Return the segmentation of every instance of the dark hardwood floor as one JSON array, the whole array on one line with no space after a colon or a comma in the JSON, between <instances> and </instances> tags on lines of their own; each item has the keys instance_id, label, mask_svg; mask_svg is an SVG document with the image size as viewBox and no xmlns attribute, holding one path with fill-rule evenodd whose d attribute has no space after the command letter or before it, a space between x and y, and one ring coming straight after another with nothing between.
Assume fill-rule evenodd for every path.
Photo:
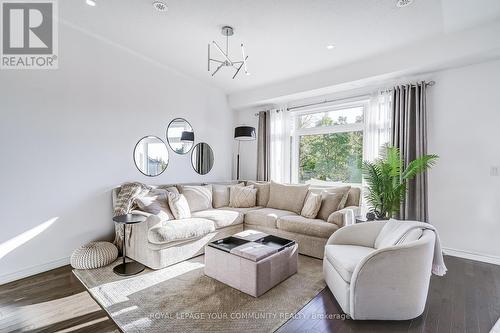
<instances>
[{"instance_id":1,"label":"dark hardwood floor","mask_svg":"<svg viewBox=\"0 0 500 333\"><path fill-rule=\"evenodd\" d=\"M500 266L446 256L445 260L449 270L445 277L432 277L426 309L423 315L413 320L396 322L382 321L363 321L343 320L341 311L328 288L322 291L297 314L296 318L289 321L280 328L278 332L451 332L489 332L500 316ZM33 332L120 332L115 324L91 297L82 285L73 275L68 265L48 272L0 286L0 332L22 331Z\"/></svg>"},{"instance_id":2,"label":"dark hardwood floor","mask_svg":"<svg viewBox=\"0 0 500 333\"><path fill-rule=\"evenodd\" d=\"M432 276L429 293L425 310L421 316L412 320L404 321L361 321L345 320L334 318L325 320L317 319L321 314L327 314L340 316L343 312L328 288L324 290L302 309L295 318L289 321L279 329L278 333L293 332L434 332L444 333L467 332L488 333L500 317L500 266L448 256L444 256L448 271L444 277Z\"/></svg>"},{"instance_id":3,"label":"dark hardwood floor","mask_svg":"<svg viewBox=\"0 0 500 333\"><path fill-rule=\"evenodd\" d=\"M0 286L0 332L88 332L120 332L114 323L93 299L80 282L73 274L69 265Z\"/></svg>"}]
</instances>

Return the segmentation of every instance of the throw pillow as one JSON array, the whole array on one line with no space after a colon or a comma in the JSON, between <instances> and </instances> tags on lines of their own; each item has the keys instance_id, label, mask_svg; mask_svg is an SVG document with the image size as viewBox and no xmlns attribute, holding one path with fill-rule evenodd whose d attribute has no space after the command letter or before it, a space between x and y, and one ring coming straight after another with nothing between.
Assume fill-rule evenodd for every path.
<instances>
[{"instance_id":1,"label":"throw pillow","mask_svg":"<svg viewBox=\"0 0 500 333\"><path fill-rule=\"evenodd\" d=\"M136 198L135 202L139 210L158 216L160 220L164 221L174 219L174 217L169 207L168 200L168 191L163 189L151 189L150 191L143 195Z\"/></svg>"},{"instance_id":2,"label":"throw pillow","mask_svg":"<svg viewBox=\"0 0 500 333\"><path fill-rule=\"evenodd\" d=\"M270 183L268 182L257 182L249 181L248 180L247 185L253 185L257 190L257 200L256 205L266 207L268 203L269 199L270 187Z\"/></svg>"},{"instance_id":3,"label":"throw pillow","mask_svg":"<svg viewBox=\"0 0 500 333\"><path fill-rule=\"evenodd\" d=\"M238 183L240 184L228 185L212 184L212 188L213 206L215 208L228 207L230 203L230 186L244 186L244 183Z\"/></svg>"},{"instance_id":4,"label":"throw pillow","mask_svg":"<svg viewBox=\"0 0 500 333\"><path fill-rule=\"evenodd\" d=\"M179 191L177 187L173 185L159 185L158 188L161 189L168 190L166 191L173 192L179 194Z\"/></svg>"},{"instance_id":5,"label":"throw pillow","mask_svg":"<svg viewBox=\"0 0 500 333\"><path fill-rule=\"evenodd\" d=\"M314 219L317 215L322 203L322 198L321 194L315 193L314 193L310 191L306 198L304 206L302 209L301 214L303 217Z\"/></svg>"},{"instance_id":6,"label":"throw pillow","mask_svg":"<svg viewBox=\"0 0 500 333\"><path fill-rule=\"evenodd\" d=\"M189 205L184 195L182 194L177 194L173 192L169 192L168 195L168 202L172 213L176 219L182 219L189 218L191 217L191 213Z\"/></svg>"},{"instance_id":7,"label":"throw pillow","mask_svg":"<svg viewBox=\"0 0 500 333\"><path fill-rule=\"evenodd\" d=\"M210 209L212 208L212 185L195 186L179 185L180 193L184 195L187 201L192 212Z\"/></svg>"},{"instance_id":8,"label":"throw pillow","mask_svg":"<svg viewBox=\"0 0 500 333\"><path fill-rule=\"evenodd\" d=\"M256 203L256 198L257 190L251 185L246 187L238 186L230 186L230 207L237 208L245 208L254 207Z\"/></svg>"},{"instance_id":9,"label":"throw pillow","mask_svg":"<svg viewBox=\"0 0 500 333\"><path fill-rule=\"evenodd\" d=\"M317 215L317 218L327 221L329 216L334 212L344 208L350 188L350 186L346 186L342 187L338 187L322 191L322 201L320 209Z\"/></svg>"},{"instance_id":10,"label":"throw pillow","mask_svg":"<svg viewBox=\"0 0 500 333\"><path fill-rule=\"evenodd\" d=\"M267 204L267 208L273 208L283 210L291 211L300 214L310 185L299 185L281 184L271 181L270 187L269 200Z\"/></svg>"}]
</instances>

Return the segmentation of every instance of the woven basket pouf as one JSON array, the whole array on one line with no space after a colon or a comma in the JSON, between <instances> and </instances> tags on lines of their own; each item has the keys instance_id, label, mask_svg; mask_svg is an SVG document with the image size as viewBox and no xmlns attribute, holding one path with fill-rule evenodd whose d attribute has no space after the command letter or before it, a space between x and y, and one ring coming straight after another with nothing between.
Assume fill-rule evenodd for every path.
<instances>
[{"instance_id":1,"label":"woven basket pouf","mask_svg":"<svg viewBox=\"0 0 500 333\"><path fill-rule=\"evenodd\" d=\"M87 244L82 246L74 251L71 256L70 261L72 267L76 269L90 269L102 267L107 265L113 262L117 259L118 253L118 249L112 243L100 241L101 242L91 242Z\"/></svg>"}]
</instances>

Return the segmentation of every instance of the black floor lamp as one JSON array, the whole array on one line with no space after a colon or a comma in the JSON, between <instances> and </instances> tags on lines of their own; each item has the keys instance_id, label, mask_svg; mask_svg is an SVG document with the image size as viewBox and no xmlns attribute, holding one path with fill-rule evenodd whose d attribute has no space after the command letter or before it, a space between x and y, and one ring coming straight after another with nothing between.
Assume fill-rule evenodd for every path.
<instances>
[{"instance_id":1,"label":"black floor lamp","mask_svg":"<svg viewBox=\"0 0 500 333\"><path fill-rule=\"evenodd\" d=\"M248 126L239 126L235 128L234 137L234 139L238 141L237 165L237 180L239 180L240 174L240 141L248 141L255 140L256 136L256 132L254 127Z\"/></svg>"}]
</instances>

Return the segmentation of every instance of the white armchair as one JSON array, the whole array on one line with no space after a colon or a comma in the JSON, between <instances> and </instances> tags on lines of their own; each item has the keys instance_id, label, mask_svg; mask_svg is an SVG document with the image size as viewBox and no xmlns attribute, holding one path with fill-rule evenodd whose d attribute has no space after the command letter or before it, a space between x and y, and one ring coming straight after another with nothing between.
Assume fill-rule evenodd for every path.
<instances>
[{"instance_id":1,"label":"white armchair","mask_svg":"<svg viewBox=\"0 0 500 333\"><path fill-rule=\"evenodd\" d=\"M359 223L341 228L330 237L325 248L325 253L323 263L323 271L326 282L344 312L354 319L369 320L405 320L415 318L423 313L426 302L432 266L435 240L435 232L428 230L414 232L406 237L403 243L399 245L379 248L375 248L375 240L387 221Z\"/></svg>"}]
</instances>

